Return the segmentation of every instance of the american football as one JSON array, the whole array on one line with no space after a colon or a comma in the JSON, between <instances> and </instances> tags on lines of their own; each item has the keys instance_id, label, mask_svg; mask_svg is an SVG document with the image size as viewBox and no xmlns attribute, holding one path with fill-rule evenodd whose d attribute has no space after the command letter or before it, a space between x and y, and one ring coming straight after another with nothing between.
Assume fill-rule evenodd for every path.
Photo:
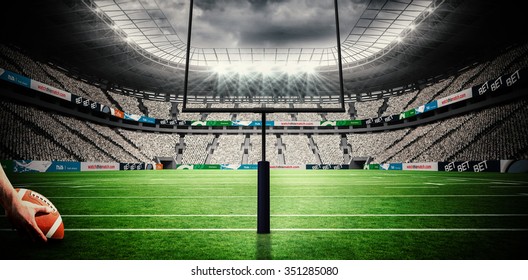
<instances>
[{"instance_id":1,"label":"american football","mask_svg":"<svg viewBox=\"0 0 528 280\"><path fill-rule=\"evenodd\" d=\"M46 214L38 213L35 218L38 226L41 229L48 239L63 239L64 235L64 225L60 214L57 209L50 200L41 194L31 190L23 188L17 188L18 196L20 199L36 204L40 205L47 206L54 210L50 213Z\"/></svg>"}]
</instances>

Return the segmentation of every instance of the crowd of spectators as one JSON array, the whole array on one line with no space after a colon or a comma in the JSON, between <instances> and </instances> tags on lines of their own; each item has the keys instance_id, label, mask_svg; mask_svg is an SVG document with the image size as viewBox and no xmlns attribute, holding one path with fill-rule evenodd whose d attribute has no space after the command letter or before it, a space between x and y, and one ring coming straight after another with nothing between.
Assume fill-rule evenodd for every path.
<instances>
[{"instance_id":1,"label":"crowd of spectators","mask_svg":"<svg viewBox=\"0 0 528 280\"><path fill-rule=\"evenodd\" d=\"M509 104L502 105L416 127L383 132L351 134L347 135L347 141L352 146L351 156L371 156L375 162L420 162L427 161L516 158L526 157L528 145L526 99ZM180 135L150 133L111 128L71 117L7 101L0 100L2 124L5 132L1 134L0 159L68 160L91 161L152 162L156 156L178 157L176 147L180 141ZM528 44L511 49L495 59L470 66L463 71L418 90L382 99L353 103L357 119L374 118L383 115L396 114L419 106L524 67L528 66ZM94 85L71 76L61 69L49 64L34 60L17 49L0 44L0 67L103 104L112 104L105 93ZM314 150L307 135L285 135L266 137L267 160L274 164L304 164L317 162L317 152L323 163L342 163L343 157L339 135L312 135L318 149ZM214 163L240 163L243 152L242 144L245 138L241 135L221 135L210 159ZM185 147L181 152L181 163L205 163L214 135L187 135L183 138ZM267 120L286 121L309 121L350 119L350 112L344 113L271 113L267 115ZM186 120L260 120L260 114L250 113L183 113L179 102L177 119ZM151 117L170 120L172 104L168 102L143 99L142 103ZM108 94L126 112L143 115L137 98L108 90ZM247 163L257 163L261 158L261 136L251 135ZM299 104L275 103L270 106L281 108L318 108L318 104ZM188 103L188 108L218 108L228 106L223 104ZM239 108L255 107L260 104L240 103L232 106ZM326 103L325 107L340 106Z\"/></svg>"},{"instance_id":2,"label":"crowd of spectators","mask_svg":"<svg viewBox=\"0 0 528 280\"><path fill-rule=\"evenodd\" d=\"M183 152L182 159L182 164L204 164L207 158L209 145L211 144L215 136L206 134L204 135L186 135L184 138L185 144L185 148Z\"/></svg>"},{"instance_id":3,"label":"crowd of spectators","mask_svg":"<svg viewBox=\"0 0 528 280\"><path fill-rule=\"evenodd\" d=\"M310 149L310 145L308 139L306 135L295 135L285 134L280 136L285 147L284 152L285 164L292 165L301 165L309 163L317 163L317 161L312 150Z\"/></svg>"},{"instance_id":4,"label":"crowd of spectators","mask_svg":"<svg viewBox=\"0 0 528 280\"><path fill-rule=\"evenodd\" d=\"M221 135L217 138L218 144L212 155L211 159L209 163L214 164L242 164L243 144L245 136L241 134L236 135Z\"/></svg>"},{"instance_id":5,"label":"crowd of spectators","mask_svg":"<svg viewBox=\"0 0 528 280\"><path fill-rule=\"evenodd\" d=\"M318 149L319 155L323 164L341 164L345 163L344 160L344 156L343 152L340 148L341 142L341 135L313 134L312 137Z\"/></svg>"},{"instance_id":6,"label":"crowd of spectators","mask_svg":"<svg viewBox=\"0 0 528 280\"><path fill-rule=\"evenodd\" d=\"M139 107L139 103L137 99L137 98L131 96L127 96L120 93L117 93L113 91L109 90L108 93L114 100L118 102L118 103L122 109L124 111L128 113L139 115L143 115Z\"/></svg>"},{"instance_id":7,"label":"crowd of spectators","mask_svg":"<svg viewBox=\"0 0 528 280\"><path fill-rule=\"evenodd\" d=\"M133 147L137 147L137 149L149 159L153 159L156 157L172 157L176 158L177 156L176 146L179 142L180 136L177 134L149 133L134 131L120 128L116 128L116 133L122 136L126 140L130 142Z\"/></svg>"}]
</instances>

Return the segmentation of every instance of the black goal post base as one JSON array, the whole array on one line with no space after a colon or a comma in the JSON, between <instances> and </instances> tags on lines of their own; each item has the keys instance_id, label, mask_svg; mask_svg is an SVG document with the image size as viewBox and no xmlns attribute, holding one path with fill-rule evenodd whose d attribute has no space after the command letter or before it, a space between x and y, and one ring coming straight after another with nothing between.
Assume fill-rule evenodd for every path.
<instances>
[{"instance_id":1,"label":"black goal post base","mask_svg":"<svg viewBox=\"0 0 528 280\"><path fill-rule=\"evenodd\" d=\"M267 161L259 161L258 164L258 193L257 228L257 234L270 234L270 163Z\"/></svg>"}]
</instances>

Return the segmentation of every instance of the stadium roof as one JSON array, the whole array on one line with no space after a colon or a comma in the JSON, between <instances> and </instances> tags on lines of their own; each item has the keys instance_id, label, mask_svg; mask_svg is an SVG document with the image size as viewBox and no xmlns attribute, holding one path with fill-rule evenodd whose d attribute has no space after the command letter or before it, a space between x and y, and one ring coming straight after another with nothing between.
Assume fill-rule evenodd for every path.
<instances>
[{"instance_id":1,"label":"stadium roof","mask_svg":"<svg viewBox=\"0 0 528 280\"><path fill-rule=\"evenodd\" d=\"M504 47L526 40L527 19L515 1L445 0L420 1L404 0L399 1L377 0L367 1L339 0L341 25L342 37L344 72L346 94L352 98L362 95L368 95L396 88L404 88L419 81L426 81L457 70L463 66L495 54ZM50 61L67 69L73 74L89 78L112 87L117 86L164 96L171 95L176 96L181 92L183 71L181 50L184 45L180 29L186 29L175 23L171 16L175 6L170 10L166 1L132 0L128 1L70 0L40 1L19 0L5 2L0 13L2 26L1 42L18 46L45 61ZM306 57L324 64L324 58L335 55L335 46L304 48L300 47L248 48L207 46L203 47L193 47L196 58L190 63L216 62L247 54L244 58L265 59L268 53L275 54L273 59L283 52L294 54L290 59ZM356 5L357 14L353 14L347 5ZM188 1L175 1L170 3L184 3Z\"/></svg>"},{"instance_id":2,"label":"stadium roof","mask_svg":"<svg viewBox=\"0 0 528 280\"><path fill-rule=\"evenodd\" d=\"M194 6L197 14L193 22L193 39L190 61L191 65L205 65L230 64L240 62L258 63L262 62L291 64L306 61L316 65L336 64L337 50L335 41L323 40L329 35L320 26L329 27L330 35L335 36L333 0L248 1L244 0L218 1L203 1L196 0ZM121 30L128 41L135 44L158 59L181 65L185 64L189 1L120 1L94 0L91 7L95 12L111 19L113 28ZM351 2L343 6L342 33L342 59L345 67L350 67L376 55L381 55L386 47L403 39L406 29L412 29L428 16L432 15L435 8L431 1L358 1L352 5ZM270 47L270 37L277 37L276 43L282 47ZM322 43L317 47L310 47L318 41ZM194 47L194 45L207 45L211 47ZM248 46L241 47L244 41Z\"/></svg>"}]
</instances>

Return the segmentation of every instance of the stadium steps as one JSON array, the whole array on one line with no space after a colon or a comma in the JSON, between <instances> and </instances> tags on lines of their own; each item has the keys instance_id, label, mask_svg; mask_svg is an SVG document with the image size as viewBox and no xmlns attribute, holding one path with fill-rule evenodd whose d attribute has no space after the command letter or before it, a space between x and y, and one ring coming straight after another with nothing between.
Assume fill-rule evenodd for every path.
<instances>
[{"instance_id":1,"label":"stadium steps","mask_svg":"<svg viewBox=\"0 0 528 280\"><path fill-rule=\"evenodd\" d=\"M390 98L384 98L383 101L382 105L378 108L378 117L381 116L383 116L386 110L389 106L388 105L388 99Z\"/></svg>"},{"instance_id":2,"label":"stadium steps","mask_svg":"<svg viewBox=\"0 0 528 280\"><path fill-rule=\"evenodd\" d=\"M142 155L146 158L149 158L149 156L143 152L141 148L139 147L132 141L123 134L122 133L119 129L116 128L112 130L125 141L130 144L133 148L137 149L141 155Z\"/></svg>"},{"instance_id":3,"label":"stadium steps","mask_svg":"<svg viewBox=\"0 0 528 280\"><path fill-rule=\"evenodd\" d=\"M186 146L184 137L180 137L179 140L178 144L175 145L176 157L176 164L181 164L182 162L184 150L186 149Z\"/></svg>"},{"instance_id":4,"label":"stadium steps","mask_svg":"<svg viewBox=\"0 0 528 280\"><path fill-rule=\"evenodd\" d=\"M522 68L517 65L519 64L524 65L526 64L522 61L526 61L528 57L528 45L523 45L525 46L520 46L521 50L519 55L517 56L504 68L506 73L511 73L516 71Z\"/></svg>"},{"instance_id":5,"label":"stadium steps","mask_svg":"<svg viewBox=\"0 0 528 280\"><path fill-rule=\"evenodd\" d=\"M90 129L100 137L107 140L108 141L121 148L123 152L129 155L130 156L138 162L142 162L144 161L140 159L131 153L127 150L121 145L113 139L101 133L100 132L89 125L86 126Z\"/></svg>"},{"instance_id":6,"label":"stadium steps","mask_svg":"<svg viewBox=\"0 0 528 280\"><path fill-rule=\"evenodd\" d=\"M419 153L409 159L409 162L413 162L415 159L424 154L427 154L427 151L432 147L440 144L441 141L458 131L465 123L461 122L457 125L453 126L445 133L432 142L426 149L424 149ZM427 135L428 137L427 133L423 135L420 139L425 138ZM433 161L437 161L441 159L439 159L430 159Z\"/></svg>"},{"instance_id":7,"label":"stadium steps","mask_svg":"<svg viewBox=\"0 0 528 280\"><path fill-rule=\"evenodd\" d=\"M250 135L248 134L246 134L242 146L243 151L242 160L241 164L248 164L249 158L249 151L251 148L250 139Z\"/></svg>"},{"instance_id":8,"label":"stadium steps","mask_svg":"<svg viewBox=\"0 0 528 280\"><path fill-rule=\"evenodd\" d=\"M351 155L352 153L352 147L350 143L349 144L346 135L347 134L341 134L340 137L340 150L341 150L343 154L344 162L347 163L351 161L352 159Z\"/></svg>"},{"instance_id":9,"label":"stadium steps","mask_svg":"<svg viewBox=\"0 0 528 280\"><path fill-rule=\"evenodd\" d=\"M323 164L319 151L319 149L317 144L311 136L312 135L307 135L308 141L309 141L310 149L314 155L317 162L317 164Z\"/></svg>"},{"instance_id":10,"label":"stadium steps","mask_svg":"<svg viewBox=\"0 0 528 280\"><path fill-rule=\"evenodd\" d=\"M24 126L29 128L35 131L35 134L44 136L44 137L48 138L51 142L55 144L59 147L66 153L73 157L76 160L81 161L82 157L83 156L77 154L72 150L61 142L57 141L48 131L40 127L34 123L30 121L25 119L21 116L15 111L14 111L10 108L5 107L6 111L8 111L17 118L20 122L24 124Z\"/></svg>"},{"instance_id":11,"label":"stadium steps","mask_svg":"<svg viewBox=\"0 0 528 280\"><path fill-rule=\"evenodd\" d=\"M138 102L138 108L143 115L145 116L149 116L149 110L147 106L143 103L143 99L141 98L136 98Z\"/></svg>"},{"instance_id":12,"label":"stadium steps","mask_svg":"<svg viewBox=\"0 0 528 280\"><path fill-rule=\"evenodd\" d=\"M410 134L411 134L414 129L415 128L411 128L400 138L396 139L389 145L386 147L392 147L396 145L398 143L402 141ZM380 158L376 158L376 161L381 163L386 162L388 162L403 150L407 145L403 145L402 149L399 150L389 156L384 160Z\"/></svg>"},{"instance_id":13,"label":"stadium steps","mask_svg":"<svg viewBox=\"0 0 528 280\"><path fill-rule=\"evenodd\" d=\"M487 61L489 62L485 62L483 67L474 75L468 79L461 85L460 89L464 89L469 88L473 86L473 82L485 71L486 71L491 62ZM478 67L478 65L474 66L477 67Z\"/></svg>"},{"instance_id":14,"label":"stadium steps","mask_svg":"<svg viewBox=\"0 0 528 280\"><path fill-rule=\"evenodd\" d=\"M438 91L433 95L432 96L427 102L427 103L437 99L438 97L453 85L456 81L458 77L459 75L460 77L460 72L456 77L449 82L446 86Z\"/></svg>"},{"instance_id":15,"label":"stadium steps","mask_svg":"<svg viewBox=\"0 0 528 280\"><path fill-rule=\"evenodd\" d=\"M54 114L50 116L61 124L71 133L77 136L85 142L84 144L87 145L91 145L94 147L103 154L107 156L111 159L117 161L115 162L120 162L120 160L97 145L94 144L93 141L79 131L70 127L68 124L64 123L61 119L56 117ZM81 143L76 143L76 145L81 145Z\"/></svg>"},{"instance_id":16,"label":"stadium steps","mask_svg":"<svg viewBox=\"0 0 528 280\"><path fill-rule=\"evenodd\" d=\"M121 105L113 98L111 94L108 93L108 90L101 90L102 92L110 102L112 106L114 106L119 110L123 111L123 109Z\"/></svg>"},{"instance_id":17,"label":"stadium steps","mask_svg":"<svg viewBox=\"0 0 528 280\"><path fill-rule=\"evenodd\" d=\"M218 149L218 141L219 135L217 134L210 143L208 143L206 148L207 152L207 155L204 163L207 164L209 164L214 153L214 151Z\"/></svg>"},{"instance_id":18,"label":"stadium steps","mask_svg":"<svg viewBox=\"0 0 528 280\"><path fill-rule=\"evenodd\" d=\"M279 164L283 164L282 165L286 164L286 162L284 152L286 147L285 146L280 135L278 133L277 135L276 142L275 146L277 150L278 160Z\"/></svg>"},{"instance_id":19,"label":"stadium steps","mask_svg":"<svg viewBox=\"0 0 528 280\"><path fill-rule=\"evenodd\" d=\"M402 111L408 110L406 109L413 104L416 100L420 94L420 92L424 89L419 89L415 96L409 100L405 106L404 105Z\"/></svg>"},{"instance_id":20,"label":"stadium steps","mask_svg":"<svg viewBox=\"0 0 528 280\"><path fill-rule=\"evenodd\" d=\"M517 109L509 111L509 114L502 119L496 119L494 123L475 135L471 141L469 141L462 145L447 158L448 161L455 161L460 154L468 147L479 141L484 138L489 134L498 129L505 123L511 119L518 116L517 112L520 112L526 109L525 106L519 106Z\"/></svg>"}]
</instances>

